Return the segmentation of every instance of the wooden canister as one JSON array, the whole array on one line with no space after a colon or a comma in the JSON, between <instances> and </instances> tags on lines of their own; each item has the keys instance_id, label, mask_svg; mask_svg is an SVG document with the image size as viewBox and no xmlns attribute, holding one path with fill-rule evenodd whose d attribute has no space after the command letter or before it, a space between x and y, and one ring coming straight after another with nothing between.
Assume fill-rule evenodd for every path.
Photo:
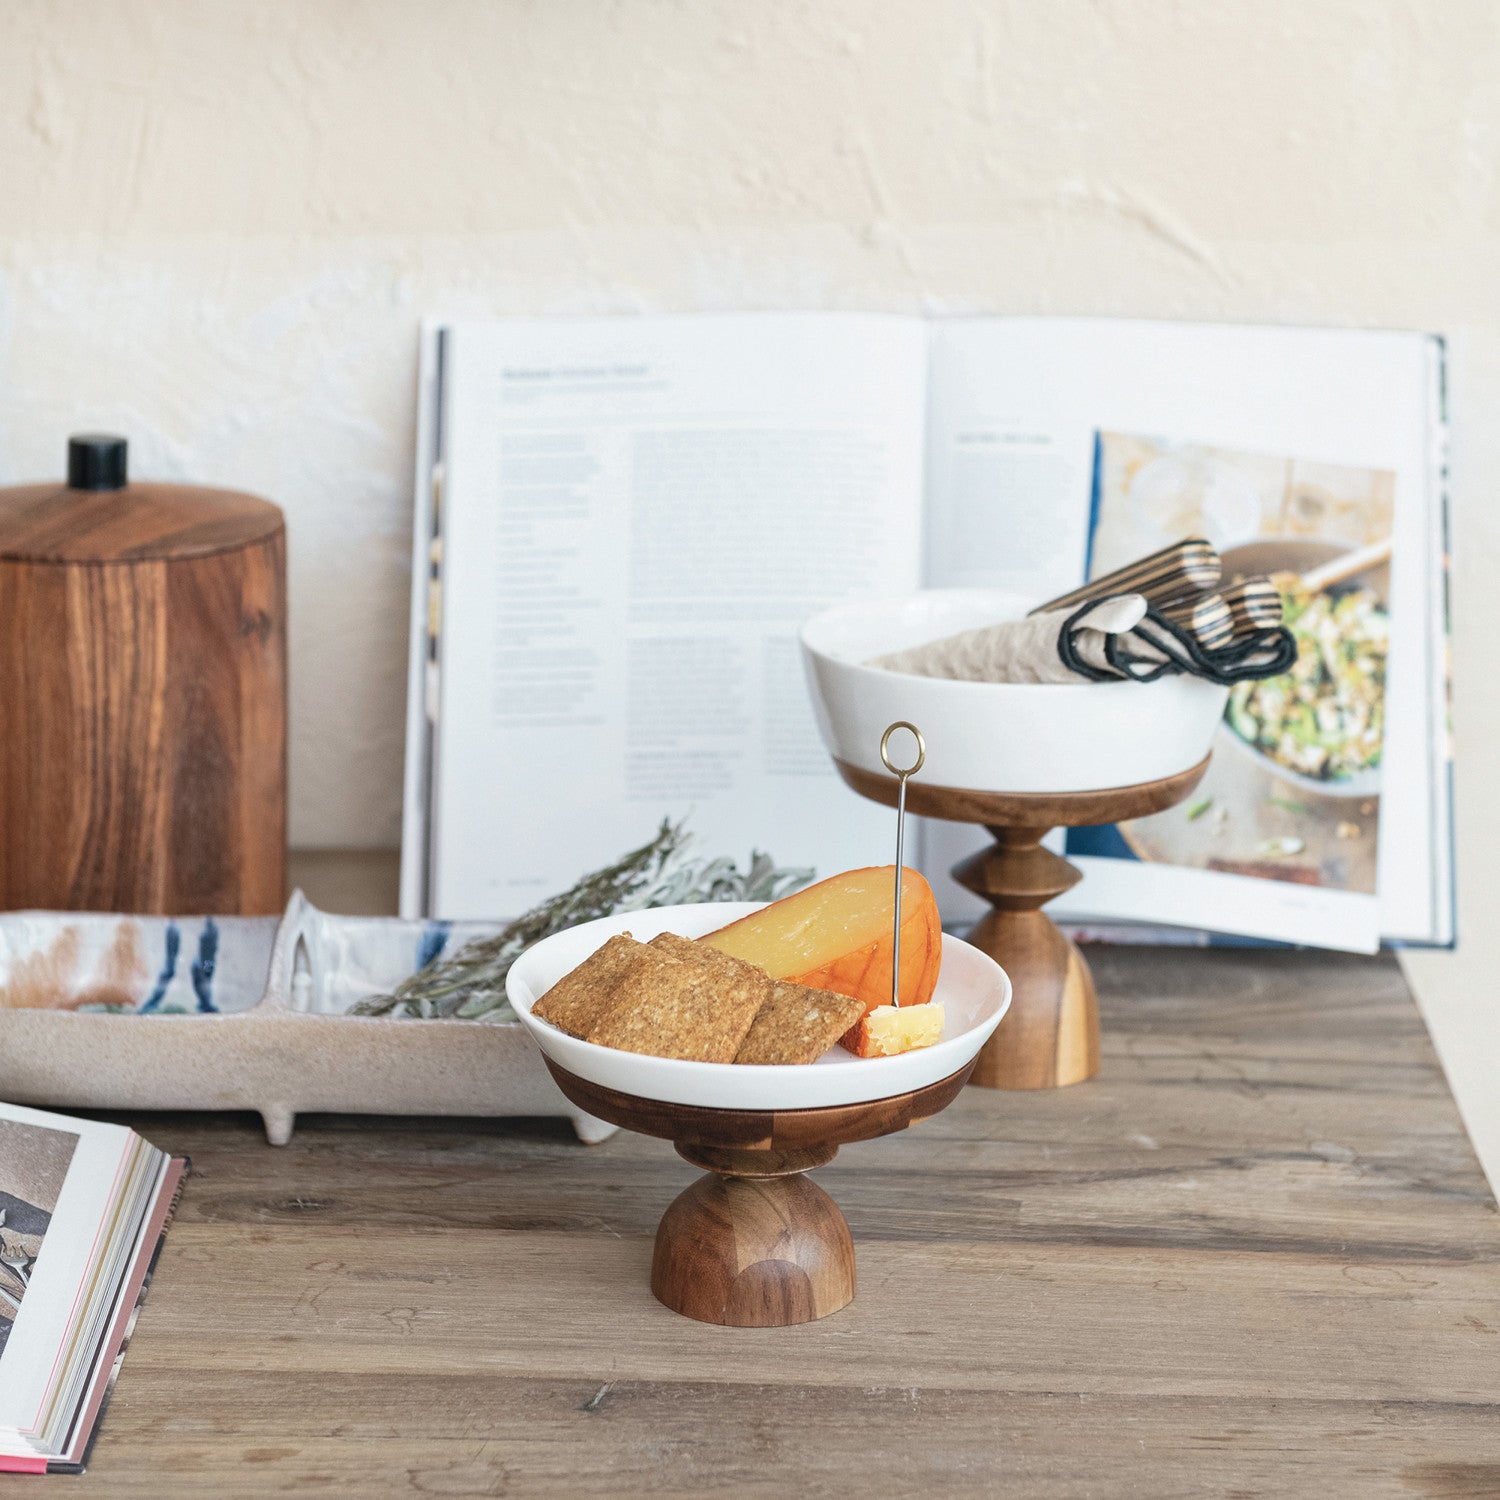
<instances>
[{"instance_id":1,"label":"wooden canister","mask_svg":"<svg viewBox=\"0 0 1500 1500\"><path fill-rule=\"evenodd\" d=\"M252 495L179 484L127 483L124 439L92 434L69 441L69 481L0 489L0 909L39 908L178 914L261 914L282 909L286 877L286 612L284 523L278 507Z\"/></svg>"}]
</instances>

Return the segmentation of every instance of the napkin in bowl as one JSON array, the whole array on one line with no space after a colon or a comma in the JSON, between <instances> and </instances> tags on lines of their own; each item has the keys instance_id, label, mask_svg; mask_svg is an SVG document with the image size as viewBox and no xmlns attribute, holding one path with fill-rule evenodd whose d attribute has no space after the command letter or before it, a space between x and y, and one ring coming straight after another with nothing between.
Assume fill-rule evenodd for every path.
<instances>
[{"instance_id":1,"label":"napkin in bowl","mask_svg":"<svg viewBox=\"0 0 1500 1500\"><path fill-rule=\"evenodd\" d=\"M922 676L995 683L1058 684L1128 680L1148 682L1167 674L1186 673L1221 685L1279 675L1289 670L1296 657L1296 642L1283 626L1238 632L1224 644L1206 647L1191 626L1167 617L1139 593L1123 593L968 631L866 661L867 666Z\"/></svg>"}]
</instances>

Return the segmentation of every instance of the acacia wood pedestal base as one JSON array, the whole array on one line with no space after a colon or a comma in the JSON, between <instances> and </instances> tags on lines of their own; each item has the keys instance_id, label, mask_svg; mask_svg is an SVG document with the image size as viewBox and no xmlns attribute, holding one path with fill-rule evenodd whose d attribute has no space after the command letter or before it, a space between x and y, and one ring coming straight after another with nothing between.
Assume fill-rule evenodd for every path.
<instances>
[{"instance_id":1,"label":"acacia wood pedestal base","mask_svg":"<svg viewBox=\"0 0 1500 1500\"><path fill-rule=\"evenodd\" d=\"M804 1169L831 1161L837 1147L799 1153L764 1150L723 1150L677 1146L680 1156L710 1169L675 1200L663 1216L656 1235L651 1282L653 1294L670 1309L701 1321L740 1326L781 1326L820 1319L848 1305L856 1291L854 1244L844 1215L827 1193L803 1175Z\"/></svg>"},{"instance_id":2,"label":"acacia wood pedestal base","mask_svg":"<svg viewBox=\"0 0 1500 1500\"><path fill-rule=\"evenodd\" d=\"M547 1065L563 1094L588 1113L639 1133L672 1140L683 1159L709 1170L677 1197L664 1214L655 1237L651 1291L667 1308L700 1321L740 1327L786 1326L827 1317L852 1301L856 1286L854 1247L846 1220L832 1198L802 1174L833 1159L840 1145L893 1133L935 1115L955 1098L969 1078L973 1064L923 1089L861 1104L783 1111L745 1111L670 1104L627 1095L581 1079L547 1058Z\"/></svg>"},{"instance_id":3,"label":"acacia wood pedestal base","mask_svg":"<svg viewBox=\"0 0 1500 1500\"><path fill-rule=\"evenodd\" d=\"M953 877L992 906L967 938L1004 967L1014 986L1011 1007L978 1058L972 1081L983 1086L1010 1089L1036 1089L1063 1086L1093 1077L1099 1067L1099 1022L1093 979L1081 953L1041 908L1083 878L1078 868L1040 844L1051 828L1098 825L1145 816L1177 805L1197 786L1208 766L1208 757L1193 768L1158 781L1093 791L1050 794L982 792L908 781L907 808L917 815L984 825L995 843L954 867ZM877 802L894 807L898 789L896 780L835 759L840 774L852 789Z\"/></svg>"}]
</instances>

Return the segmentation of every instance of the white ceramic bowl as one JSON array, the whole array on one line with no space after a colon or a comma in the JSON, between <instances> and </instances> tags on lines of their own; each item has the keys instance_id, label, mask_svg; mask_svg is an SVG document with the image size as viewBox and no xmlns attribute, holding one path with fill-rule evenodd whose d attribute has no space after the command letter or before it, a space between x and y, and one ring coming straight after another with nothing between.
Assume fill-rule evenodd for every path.
<instances>
[{"instance_id":1,"label":"white ceramic bowl","mask_svg":"<svg viewBox=\"0 0 1500 1500\"><path fill-rule=\"evenodd\" d=\"M931 785L1004 793L1049 793L1102 790L1153 781L1185 771L1206 757L1229 690L1188 676L1168 676L1151 683L993 684L927 678L864 666L868 658L1022 615L1036 602L1005 593L976 590L930 590L912 594L847 601L815 616L802 630L803 657L818 725L829 754L847 763L883 776L878 746L885 729L898 719L915 723L923 732L928 752L920 780Z\"/></svg>"},{"instance_id":2,"label":"white ceramic bowl","mask_svg":"<svg viewBox=\"0 0 1500 1500\"><path fill-rule=\"evenodd\" d=\"M812 1065L745 1066L653 1057L596 1045L567 1035L531 1013L535 1000L612 936L627 931L643 942L666 930L688 937L700 936L761 908L762 903L700 903L619 914L580 925L541 941L522 954L509 971L507 991L514 1010L546 1056L587 1081L647 1100L714 1108L772 1110L824 1107L878 1100L936 1083L963 1068L991 1035L1010 1003L1011 984L1003 969L983 953L958 939L944 935L942 967L934 999L944 1004L944 1039L930 1047L888 1058L857 1059L837 1045Z\"/></svg>"}]
</instances>

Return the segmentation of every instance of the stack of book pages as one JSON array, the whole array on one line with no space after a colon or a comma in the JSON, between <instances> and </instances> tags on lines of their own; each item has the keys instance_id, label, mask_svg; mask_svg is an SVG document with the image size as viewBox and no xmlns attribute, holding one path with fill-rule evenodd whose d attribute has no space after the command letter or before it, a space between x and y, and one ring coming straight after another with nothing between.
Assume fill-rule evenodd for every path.
<instances>
[{"instance_id":1,"label":"stack of book pages","mask_svg":"<svg viewBox=\"0 0 1500 1500\"><path fill-rule=\"evenodd\" d=\"M150 1275L187 1164L148 1145L127 1128L0 1104L0 1472L81 1472Z\"/></svg>"}]
</instances>

